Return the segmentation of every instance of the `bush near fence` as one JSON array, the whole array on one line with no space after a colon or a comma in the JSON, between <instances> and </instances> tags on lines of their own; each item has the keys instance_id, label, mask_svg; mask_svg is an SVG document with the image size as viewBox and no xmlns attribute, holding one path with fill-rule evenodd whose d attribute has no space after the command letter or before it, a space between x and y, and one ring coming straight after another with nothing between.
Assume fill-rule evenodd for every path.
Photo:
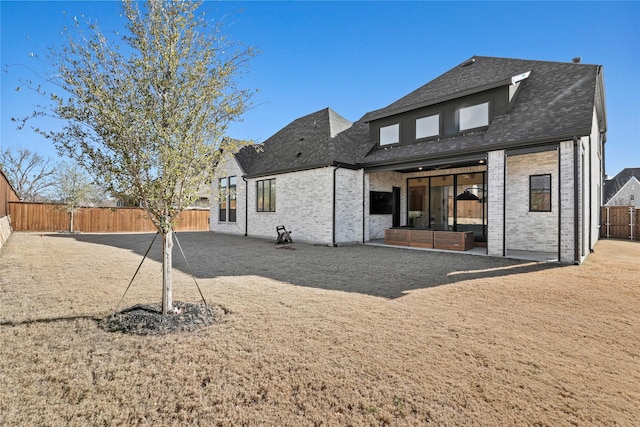
<instances>
[{"instance_id":1,"label":"bush near fence","mask_svg":"<svg viewBox=\"0 0 640 427\"><path fill-rule=\"evenodd\" d=\"M74 231L89 233L152 232L158 231L144 210L139 208L109 208L105 207L91 208L78 208L74 216ZM46 232L69 231L69 214L63 205L37 203L19 203L9 202L9 210L13 231ZM178 216L176 231L208 231L210 211L206 209L185 210Z\"/></svg>"},{"instance_id":2,"label":"bush near fence","mask_svg":"<svg viewBox=\"0 0 640 427\"><path fill-rule=\"evenodd\" d=\"M636 240L640 240L640 209L630 206L610 206L601 208L601 214L600 237L607 238L615 238Z\"/></svg>"}]
</instances>

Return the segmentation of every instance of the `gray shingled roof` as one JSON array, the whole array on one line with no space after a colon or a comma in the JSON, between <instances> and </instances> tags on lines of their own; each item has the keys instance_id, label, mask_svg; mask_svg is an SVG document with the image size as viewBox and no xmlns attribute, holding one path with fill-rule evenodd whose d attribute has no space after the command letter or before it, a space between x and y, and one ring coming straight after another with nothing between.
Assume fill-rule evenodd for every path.
<instances>
[{"instance_id":1,"label":"gray shingled roof","mask_svg":"<svg viewBox=\"0 0 640 427\"><path fill-rule=\"evenodd\" d=\"M465 66L461 64L406 96L384 108L367 114L366 120L392 115L415 106L422 106L445 99L456 94L467 94L475 88L487 88L530 70L530 76L522 81L512 109L508 115L494 118L486 131L462 135L435 141L393 147L373 151L360 162L366 165L379 164L434 156L453 155L546 142L558 141L576 136L590 135L596 91L597 75L601 66L583 64L484 57L475 56L473 64Z\"/></svg>"},{"instance_id":2,"label":"gray shingled roof","mask_svg":"<svg viewBox=\"0 0 640 427\"><path fill-rule=\"evenodd\" d=\"M261 144L245 147L236 156L240 165L247 175L255 176L327 166L335 163L337 159L345 155L341 150L337 149L335 137L341 132L350 127L353 124L329 108L321 110L295 120L286 126Z\"/></svg>"},{"instance_id":3,"label":"gray shingled roof","mask_svg":"<svg viewBox=\"0 0 640 427\"><path fill-rule=\"evenodd\" d=\"M604 101L604 94L596 91L601 66L594 65L475 56L386 107L369 113L353 124L327 108L295 120L262 144L245 148L238 153L237 158L246 175L255 176L339 164L349 166L373 166L480 153L491 150L560 141L591 134L593 111L597 99ZM417 108L448 101L466 95L508 84L512 77L531 71L529 77L522 81L510 113L504 116L495 117L486 130L438 140L376 149L369 136L369 122ZM600 123L601 128L605 128L606 123Z\"/></svg>"},{"instance_id":4,"label":"gray shingled roof","mask_svg":"<svg viewBox=\"0 0 640 427\"><path fill-rule=\"evenodd\" d=\"M625 168L620 172L612 179L605 180L604 184L603 193L604 191L603 200L604 198L603 204L606 204L633 176L640 181L640 168Z\"/></svg>"}]
</instances>

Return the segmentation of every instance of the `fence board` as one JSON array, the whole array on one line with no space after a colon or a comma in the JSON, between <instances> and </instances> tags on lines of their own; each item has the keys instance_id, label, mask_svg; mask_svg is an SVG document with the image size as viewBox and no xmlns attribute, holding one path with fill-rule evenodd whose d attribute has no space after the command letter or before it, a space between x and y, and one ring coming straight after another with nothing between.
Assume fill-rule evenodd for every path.
<instances>
[{"instance_id":1,"label":"fence board","mask_svg":"<svg viewBox=\"0 0 640 427\"><path fill-rule=\"evenodd\" d=\"M8 202L15 202L19 201L18 196L2 171L0 169L0 219L8 214Z\"/></svg>"},{"instance_id":2,"label":"fence board","mask_svg":"<svg viewBox=\"0 0 640 427\"><path fill-rule=\"evenodd\" d=\"M640 240L640 209L627 206L611 206L601 208L601 222L600 233L601 237L628 239ZM633 229L630 227L633 223Z\"/></svg>"},{"instance_id":3,"label":"fence board","mask_svg":"<svg viewBox=\"0 0 640 427\"><path fill-rule=\"evenodd\" d=\"M74 231L90 233L147 232L157 231L155 227L143 209L133 208L79 208L74 217ZM14 231L41 232L55 232L69 229L69 215L63 206L50 204L34 203L21 203L9 202L9 211ZM209 231L209 210L188 210L182 212L177 219L176 231Z\"/></svg>"}]
</instances>

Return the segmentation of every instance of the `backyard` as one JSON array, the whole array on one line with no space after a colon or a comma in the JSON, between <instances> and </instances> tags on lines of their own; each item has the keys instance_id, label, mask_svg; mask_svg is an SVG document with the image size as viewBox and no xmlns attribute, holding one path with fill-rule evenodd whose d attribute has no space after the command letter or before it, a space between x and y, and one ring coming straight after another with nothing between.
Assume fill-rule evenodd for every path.
<instances>
[{"instance_id":1,"label":"backyard","mask_svg":"<svg viewBox=\"0 0 640 427\"><path fill-rule=\"evenodd\" d=\"M208 304L222 306L226 312L219 323L196 331L159 336L143 336L104 332L98 321L120 309L140 303L161 302L160 246L157 242L123 300L118 304L154 235L150 234L52 234L14 233L0 251L0 425L86 426L91 425L330 425L496 425L636 425L640 411L640 242L601 240L583 266L543 264L478 256L358 245L336 248L299 244L275 247L272 241L199 232L177 234L190 266L186 265L177 245L174 250L174 301L200 302L200 294L189 272L191 268Z\"/></svg>"}]
</instances>

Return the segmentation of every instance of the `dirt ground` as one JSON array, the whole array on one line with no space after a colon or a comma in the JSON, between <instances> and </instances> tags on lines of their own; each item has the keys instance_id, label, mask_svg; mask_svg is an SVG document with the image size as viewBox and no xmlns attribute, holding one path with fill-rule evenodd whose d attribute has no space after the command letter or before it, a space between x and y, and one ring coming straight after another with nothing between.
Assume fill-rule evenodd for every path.
<instances>
[{"instance_id":1,"label":"dirt ground","mask_svg":"<svg viewBox=\"0 0 640 427\"><path fill-rule=\"evenodd\" d=\"M271 425L294 426L444 425L487 426L526 425L639 425L640 402L640 242L600 241L583 266L532 263L476 256L364 246L334 248L295 244L287 249L262 240L205 233L180 233L178 239L189 261L187 265L175 246L174 300L200 302L191 268L207 302L225 307L223 322L200 330L163 336L139 336L105 332L97 322L117 310L139 303L159 303L161 296L160 248L157 241L122 302L118 304L154 235L146 234L82 235L14 233L0 253L0 426L167 425Z\"/></svg>"}]
</instances>

